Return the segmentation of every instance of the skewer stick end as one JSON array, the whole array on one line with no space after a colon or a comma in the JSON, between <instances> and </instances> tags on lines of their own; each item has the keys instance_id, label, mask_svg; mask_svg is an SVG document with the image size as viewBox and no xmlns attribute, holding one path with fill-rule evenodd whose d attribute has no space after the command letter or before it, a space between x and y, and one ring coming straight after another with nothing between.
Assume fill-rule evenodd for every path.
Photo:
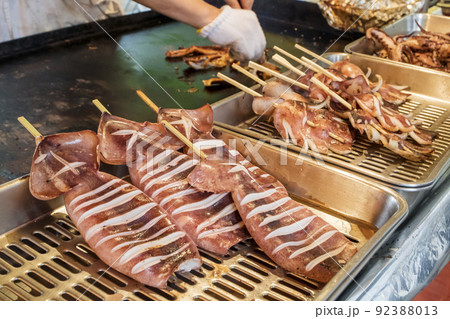
<instances>
[{"instance_id":1,"label":"skewer stick end","mask_svg":"<svg viewBox=\"0 0 450 319\"><path fill-rule=\"evenodd\" d=\"M308 89L308 87L302 83L299 82L280 73L274 71L263 66L252 61L250 61L249 64L250 67L260 71L265 72L286 82L297 86L304 89Z\"/></svg>"},{"instance_id":2,"label":"skewer stick end","mask_svg":"<svg viewBox=\"0 0 450 319\"><path fill-rule=\"evenodd\" d=\"M93 101L92 99L92 103L97 107L99 111L103 113L105 112L109 114L111 114L106 108L98 99L94 99Z\"/></svg>"},{"instance_id":3,"label":"skewer stick end","mask_svg":"<svg viewBox=\"0 0 450 319\"><path fill-rule=\"evenodd\" d=\"M136 90L137 95L151 108L154 112L158 114L159 110L159 108L144 92L140 90Z\"/></svg>"},{"instance_id":4,"label":"skewer stick end","mask_svg":"<svg viewBox=\"0 0 450 319\"><path fill-rule=\"evenodd\" d=\"M307 49L303 47L298 44L295 44L295 48L296 48L302 51L319 60L331 66L334 64L330 61L315 53L314 52Z\"/></svg>"},{"instance_id":5,"label":"skewer stick end","mask_svg":"<svg viewBox=\"0 0 450 319\"><path fill-rule=\"evenodd\" d=\"M263 86L267 85L266 84L266 82L259 78L257 75L253 74L236 63L234 63L231 65L234 69L250 78L259 84Z\"/></svg>"},{"instance_id":6,"label":"skewer stick end","mask_svg":"<svg viewBox=\"0 0 450 319\"><path fill-rule=\"evenodd\" d=\"M259 93L249 88L238 82L223 74L219 72L218 71L217 76L220 78L224 80L232 85L249 94L255 97L260 97L263 96Z\"/></svg>"},{"instance_id":7,"label":"skewer stick end","mask_svg":"<svg viewBox=\"0 0 450 319\"><path fill-rule=\"evenodd\" d=\"M28 130L29 133L33 135L36 140L37 140L42 137L42 135L27 119L23 116L21 116L16 119L24 126L24 128Z\"/></svg>"}]
</instances>

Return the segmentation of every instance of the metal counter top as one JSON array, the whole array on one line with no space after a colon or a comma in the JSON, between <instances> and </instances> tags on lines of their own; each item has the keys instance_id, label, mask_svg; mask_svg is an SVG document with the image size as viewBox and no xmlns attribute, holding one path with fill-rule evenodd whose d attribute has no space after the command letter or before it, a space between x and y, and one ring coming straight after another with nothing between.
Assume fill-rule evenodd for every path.
<instances>
[{"instance_id":1,"label":"metal counter top","mask_svg":"<svg viewBox=\"0 0 450 319\"><path fill-rule=\"evenodd\" d=\"M91 99L98 98L115 114L137 121L154 121L156 117L135 94L134 90L141 89L159 105L173 107L176 103L146 74L145 69L183 108L195 108L206 103L212 103L238 91L234 88L212 91L204 90L201 80L212 77L218 70L191 72L183 62L174 63L164 60L164 52L179 46L202 45L210 43L198 37L193 29L176 22L171 22L154 16L155 22L152 26L114 34L119 43L142 65L143 70L110 39L103 35L67 41L58 45L51 45L34 52L24 53L0 60L0 184L27 174L34 148L34 140L16 121L17 116L24 115L44 134L89 129L96 130L100 114L91 103ZM356 279L359 284L352 284L340 298L356 300L375 299L411 299L429 281L433 278L449 258L450 251L449 188L448 176L411 216L392 239L385 245ZM317 52L323 52L340 36L340 32L325 28L326 22L310 2L287 1L293 6L301 6L302 11L295 20L295 11L290 7L285 16L280 16L271 5L261 11L260 19L268 40L268 47L275 45L294 52L293 44L297 42ZM342 51L345 44L360 36L355 34L341 38L330 51ZM420 270L420 274L415 274L416 269L406 263L409 257ZM419 247L423 247L431 253L419 255ZM249 80L235 75L242 83L250 84ZM199 89L192 94L187 91L193 88ZM311 25L312 21L317 21L317 25ZM231 73L228 67L224 73ZM417 256L411 250L414 246Z\"/></svg>"},{"instance_id":2,"label":"metal counter top","mask_svg":"<svg viewBox=\"0 0 450 319\"><path fill-rule=\"evenodd\" d=\"M371 259L368 264L354 280L359 283L352 285L338 298L344 300L411 300L430 283L450 260L450 171L448 170L419 206L410 212L408 219L396 230L395 234L387 242Z\"/></svg>"}]
</instances>

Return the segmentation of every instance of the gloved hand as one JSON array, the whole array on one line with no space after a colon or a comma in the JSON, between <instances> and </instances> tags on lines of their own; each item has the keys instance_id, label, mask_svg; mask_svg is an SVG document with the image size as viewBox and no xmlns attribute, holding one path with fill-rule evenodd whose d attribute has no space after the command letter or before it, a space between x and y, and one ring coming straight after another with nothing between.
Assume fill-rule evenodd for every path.
<instances>
[{"instance_id":1,"label":"gloved hand","mask_svg":"<svg viewBox=\"0 0 450 319\"><path fill-rule=\"evenodd\" d=\"M241 60L258 60L262 55L266 45L266 40L263 32L256 15L252 10L233 9L227 5L222 8L221 13L210 23L202 28L200 34L202 37L206 37L213 42L220 45L230 46L234 56Z\"/></svg>"}]
</instances>

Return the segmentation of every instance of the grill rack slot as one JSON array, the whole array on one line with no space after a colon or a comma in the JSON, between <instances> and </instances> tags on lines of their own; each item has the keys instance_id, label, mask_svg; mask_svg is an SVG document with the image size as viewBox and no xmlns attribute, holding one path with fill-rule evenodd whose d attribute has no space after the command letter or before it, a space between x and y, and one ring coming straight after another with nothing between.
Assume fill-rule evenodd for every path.
<instances>
[{"instance_id":1,"label":"grill rack slot","mask_svg":"<svg viewBox=\"0 0 450 319\"><path fill-rule=\"evenodd\" d=\"M276 265L255 245L254 241L250 239L235 245L226 256L220 257L208 252L201 250L204 262L202 269L174 275L170 278L167 289L158 289L142 285L108 267L99 260L94 258L93 253L83 240L81 236L71 232L71 237L68 241L61 238L52 238L43 230L49 225L55 225L58 220L68 220L63 212L45 214L33 222L20 227L8 235L11 243L2 242L0 236L0 248L1 256L12 256L14 263L8 257L0 259L0 300L7 300L200 300L312 300L322 286L305 278L288 273ZM26 262L24 257L15 254L14 250L10 250L11 245L34 255L34 259ZM5 258L18 267L15 267L4 261ZM40 241L31 240L31 235ZM28 247L34 247L33 254Z\"/></svg>"}]
</instances>

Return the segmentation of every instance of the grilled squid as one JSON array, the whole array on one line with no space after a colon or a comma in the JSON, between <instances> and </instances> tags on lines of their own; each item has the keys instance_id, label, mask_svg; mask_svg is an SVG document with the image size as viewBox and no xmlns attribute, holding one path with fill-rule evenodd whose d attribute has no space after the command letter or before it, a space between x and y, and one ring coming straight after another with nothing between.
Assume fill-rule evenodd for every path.
<instances>
[{"instance_id":1,"label":"grilled squid","mask_svg":"<svg viewBox=\"0 0 450 319\"><path fill-rule=\"evenodd\" d=\"M291 199L282 184L273 177L244 159L239 153L230 151L231 157L227 160L210 157L199 164L188 176L188 182L199 190L218 193L231 192L236 205L247 228L259 247L277 264L287 270L320 282L328 282L356 252L356 246L335 228L313 213L306 207Z\"/></svg>"},{"instance_id":2,"label":"grilled squid","mask_svg":"<svg viewBox=\"0 0 450 319\"><path fill-rule=\"evenodd\" d=\"M191 67L196 70L201 70L209 68L209 67L220 68L227 66L228 62L232 61L232 60L229 54L229 48L220 46L192 46L188 48L183 48L176 50L166 51L166 58L182 58Z\"/></svg>"},{"instance_id":3,"label":"grilled squid","mask_svg":"<svg viewBox=\"0 0 450 319\"><path fill-rule=\"evenodd\" d=\"M351 152L353 139L353 135L347 124L336 119L330 111L320 108L316 109L303 102L294 101L290 100L282 103L277 106L273 114L274 124L281 136L287 141L302 147L305 152L309 149L315 152L328 154L329 150L339 154L346 154Z\"/></svg>"},{"instance_id":4,"label":"grilled squid","mask_svg":"<svg viewBox=\"0 0 450 319\"><path fill-rule=\"evenodd\" d=\"M252 104L253 111L259 115L272 115L275 127L285 141L301 146L304 151L311 150L315 152L327 154L330 151L340 154L346 154L350 152L353 140L353 135L348 125L337 119L326 107L330 99L325 97L321 103L317 103L293 91L290 86L280 81L270 81L265 86L263 90L265 95L261 97L254 97Z\"/></svg>"},{"instance_id":5,"label":"grilled squid","mask_svg":"<svg viewBox=\"0 0 450 319\"><path fill-rule=\"evenodd\" d=\"M331 279L341 266L347 262L357 250L352 243L332 226L306 208L291 199L283 185L273 177L252 164L235 151L229 151L227 146L222 140L214 139L208 131L198 132L201 138L197 141L193 141L195 146L202 150L208 157L194 168L189 174L187 179L191 186L207 194L213 193L217 196L230 192L244 224L257 243L266 254L279 265L286 269L322 282L326 282ZM185 133L190 128L176 123L178 130ZM193 110L182 112L178 110L179 114L186 115ZM171 110L172 116L177 110ZM207 109L201 108L206 113ZM215 161L217 157L221 160Z\"/></svg>"},{"instance_id":6,"label":"grilled squid","mask_svg":"<svg viewBox=\"0 0 450 319\"><path fill-rule=\"evenodd\" d=\"M80 132L59 134L44 137L37 146L33 159L30 176L30 189L32 194L39 199L51 199L63 194L67 212L85 240L102 261L118 271L146 285L160 288L165 287L169 277L176 271L188 271L201 267L201 259L194 243L184 231L174 223L170 216L155 202L137 188L116 177L98 171L99 164L97 135L89 130Z\"/></svg>"},{"instance_id":7,"label":"grilled squid","mask_svg":"<svg viewBox=\"0 0 450 319\"><path fill-rule=\"evenodd\" d=\"M177 151L180 147L178 142L165 132L160 130L161 124L138 123L103 113L99 127L100 149L103 160L112 164L127 164L132 182L161 206L164 211L171 216L178 226L182 228L198 246L212 252L223 255L227 253L230 247L248 237L243 223L239 216L237 209L229 193L217 194L200 192L188 184L186 177L198 163L197 159ZM172 123L189 138L198 137L199 132L196 128L208 131L212 129L212 123L208 127L208 113L203 117L194 118L209 109L212 117L212 111L209 106L203 109L189 111L162 109L159 115ZM132 161L125 162L126 153ZM119 161L116 154L122 154Z\"/></svg>"}]
</instances>

